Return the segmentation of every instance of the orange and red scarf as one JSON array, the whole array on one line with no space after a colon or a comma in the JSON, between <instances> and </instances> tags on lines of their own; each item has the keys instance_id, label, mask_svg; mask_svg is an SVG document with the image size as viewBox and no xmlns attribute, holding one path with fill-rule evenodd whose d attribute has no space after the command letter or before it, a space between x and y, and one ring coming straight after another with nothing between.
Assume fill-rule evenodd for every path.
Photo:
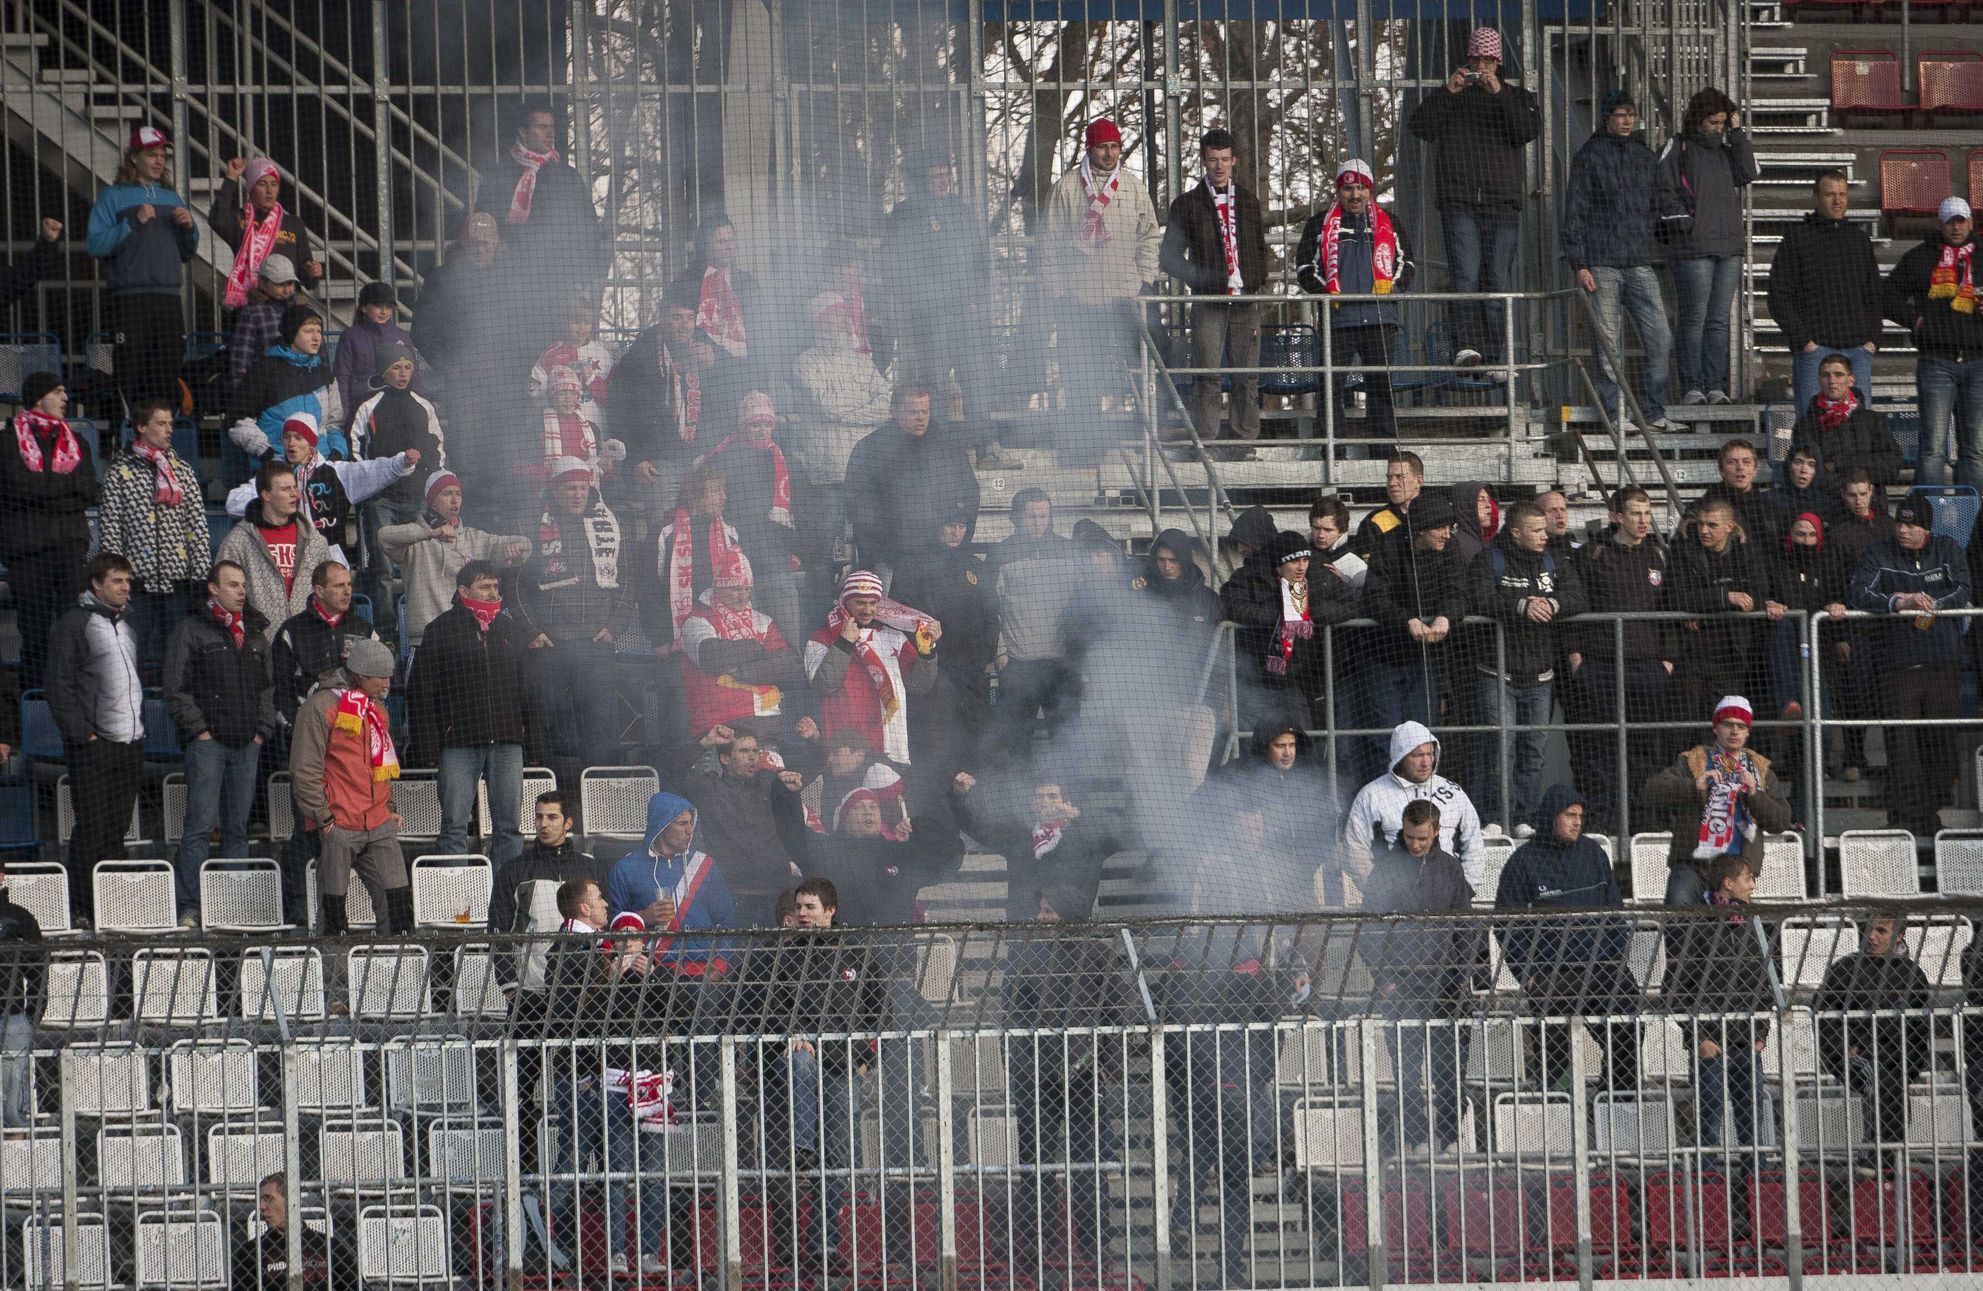
<instances>
[{"instance_id":1,"label":"orange and red scarf","mask_svg":"<svg viewBox=\"0 0 1983 1291\"><path fill-rule=\"evenodd\" d=\"M364 740L367 759L375 782L399 779L400 769L385 710L360 689L338 689L333 721L334 728Z\"/></svg>"}]
</instances>

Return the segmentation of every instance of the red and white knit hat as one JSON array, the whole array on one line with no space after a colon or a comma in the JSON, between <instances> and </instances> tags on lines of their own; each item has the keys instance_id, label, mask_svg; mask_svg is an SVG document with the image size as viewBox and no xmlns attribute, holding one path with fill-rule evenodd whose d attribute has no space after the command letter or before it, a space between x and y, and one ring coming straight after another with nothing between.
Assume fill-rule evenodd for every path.
<instances>
[{"instance_id":1,"label":"red and white knit hat","mask_svg":"<svg viewBox=\"0 0 1983 1291\"><path fill-rule=\"evenodd\" d=\"M1740 721L1746 726L1753 726L1753 712L1749 701L1744 697L1737 695L1730 695L1722 698L1716 706L1713 717L1713 724L1719 724L1722 720L1732 719Z\"/></svg>"},{"instance_id":2,"label":"red and white knit hat","mask_svg":"<svg viewBox=\"0 0 1983 1291\"><path fill-rule=\"evenodd\" d=\"M431 506L440 492L449 487L461 488L461 482L456 474L446 469L434 471L429 477L423 495L427 505Z\"/></svg>"},{"instance_id":3,"label":"red and white knit hat","mask_svg":"<svg viewBox=\"0 0 1983 1291\"><path fill-rule=\"evenodd\" d=\"M1359 159L1349 159L1340 164L1334 181L1338 187L1348 183L1354 184L1368 190L1374 191L1374 175L1368 163Z\"/></svg>"},{"instance_id":4,"label":"red and white knit hat","mask_svg":"<svg viewBox=\"0 0 1983 1291\"><path fill-rule=\"evenodd\" d=\"M776 419L775 407L771 397L760 391L752 391L741 401L738 423L740 427L756 424L775 423Z\"/></svg>"},{"instance_id":5,"label":"red and white knit hat","mask_svg":"<svg viewBox=\"0 0 1983 1291\"><path fill-rule=\"evenodd\" d=\"M1467 58L1490 58L1500 62L1503 56L1503 48L1501 39L1496 29L1481 27L1474 30L1469 39L1467 51Z\"/></svg>"},{"instance_id":6,"label":"red and white knit hat","mask_svg":"<svg viewBox=\"0 0 1983 1291\"><path fill-rule=\"evenodd\" d=\"M568 366L561 365L553 368L548 375L547 384L549 393L555 394L562 389L569 389L583 394L584 387L576 372Z\"/></svg>"},{"instance_id":7,"label":"red and white knit hat","mask_svg":"<svg viewBox=\"0 0 1983 1291\"><path fill-rule=\"evenodd\" d=\"M880 597L884 596L884 588L880 577L868 570L853 570L846 575L840 587L838 599L843 605L849 598L857 596L869 596Z\"/></svg>"},{"instance_id":8,"label":"red and white knit hat","mask_svg":"<svg viewBox=\"0 0 1983 1291\"><path fill-rule=\"evenodd\" d=\"M581 459L569 456L553 458L548 467L548 482L554 486L568 479L581 478L589 484L593 481L593 473L590 467Z\"/></svg>"},{"instance_id":9,"label":"red and white knit hat","mask_svg":"<svg viewBox=\"0 0 1983 1291\"><path fill-rule=\"evenodd\" d=\"M713 586L717 588L751 588L754 584L752 568L746 556L739 548L729 547L721 556L713 574Z\"/></svg>"},{"instance_id":10,"label":"red and white knit hat","mask_svg":"<svg viewBox=\"0 0 1983 1291\"><path fill-rule=\"evenodd\" d=\"M302 436L314 447L319 441L321 433L318 418L313 414L299 412L290 414L283 423L282 432L285 436L292 433Z\"/></svg>"}]
</instances>

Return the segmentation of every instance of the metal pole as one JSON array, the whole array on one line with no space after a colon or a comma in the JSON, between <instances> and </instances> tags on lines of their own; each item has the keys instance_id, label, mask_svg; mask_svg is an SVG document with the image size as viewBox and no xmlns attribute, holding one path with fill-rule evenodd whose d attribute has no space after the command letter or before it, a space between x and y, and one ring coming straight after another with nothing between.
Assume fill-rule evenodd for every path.
<instances>
[{"instance_id":1,"label":"metal pole","mask_svg":"<svg viewBox=\"0 0 1983 1291\"><path fill-rule=\"evenodd\" d=\"M951 1036L939 1031L935 1036L935 1071L937 1154L939 1213L940 1291L958 1291L958 1255L956 1213L955 1138ZM977 1050L974 1038L972 1051L975 1062Z\"/></svg>"},{"instance_id":2,"label":"metal pole","mask_svg":"<svg viewBox=\"0 0 1983 1291\"><path fill-rule=\"evenodd\" d=\"M1807 765L1805 777L1809 796L1809 845L1814 861L1815 881L1814 896L1819 899L1826 897L1824 806L1821 762L1812 762ZM1820 649L1813 649L1807 663L1813 681L1811 699L1806 724L1822 755L1822 733L1825 722L1821 686L1817 684L1821 653ZM1809 627L1813 644L1821 647L1821 627L1828 617L1822 609L1812 616Z\"/></svg>"},{"instance_id":3,"label":"metal pole","mask_svg":"<svg viewBox=\"0 0 1983 1291\"><path fill-rule=\"evenodd\" d=\"M1505 632L1503 625L1497 620L1494 627L1497 676L1496 681L1496 725L1498 729L1496 758L1499 780L1499 804L1503 823L1511 835L1519 822L1513 818L1512 779L1510 772L1510 709L1513 703L1512 686L1507 667Z\"/></svg>"},{"instance_id":4,"label":"metal pole","mask_svg":"<svg viewBox=\"0 0 1983 1291\"><path fill-rule=\"evenodd\" d=\"M62 1220L63 1280L65 1291L75 1291L78 1285L80 1242L78 1218L78 1180L76 1106L77 1091L76 1068L81 1049L66 1052L60 1062L60 1084L61 1100L59 1113L63 1175L61 1200ZM97 1085L102 1103L103 1075L100 1052ZM44 1262L43 1283L49 1282Z\"/></svg>"},{"instance_id":5,"label":"metal pole","mask_svg":"<svg viewBox=\"0 0 1983 1291\"><path fill-rule=\"evenodd\" d=\"M1166 1034L1162 1026L1150 1027L1152 1171L1153 1208L1153 1244L1157 1291L1174 1291L1171 1245L1172 1172L1170 1166L1166 1061Z\"/></svg>"},{"instance_id":6,"label":"metal pole","mask_svg":"<svg viewBox=\"0 0 1983 1291\"><path fill-rule=\"evenodd\" d=\"M1570 1040L1571 1078L1572 1139L1572 1160L1575 1196L1576 1256L1579 1283L1583 1291L1589 1291L1593 1283L1591 1185L1591 1160L1592 1148L1588 1105L1582 1091L1587 1087L1587 1055L1579 1027L1573 1027ZM1610 1034L1611 1023L1607 1019L1607 1054L1612 1044L1625 1043L1618 1037Z\"/></svg>"},{"instance_id":7,"label":"metal pole","mask_svg":"<svg viewBox=\"0 0 1983 1291\"><path fill-rule=\"evenodd\" d=\"M726 1035L720 1041L722 1148L720 1210L720 1238L723 1250L723 1291L739 1291L743 1286L739 1181L739 1136L736 1039Z\"/></svg>"},{"instance_id":8,"label":"metal pole","mask_svg":"<svg viewBox=\"0 0 1983 1291\"><path fill-rule=\"evenodd\" d=\"M1784 1242L1786 1271L1791 1291L1801 1291L1803 1264L1800 1173L1800 1140L1799 1109L1797 1097L1797 1074L1789 1044L1790 1009L1780 1009L1777 1017L1780 1084L1784 1099L1782 1111L1783 1132L1781 1147L1785 1182Z\"/></svg>"},{"instance_id":9,"label":"metal pole","mask_svg":"<svg viewBox=\"0 0 1983 1291\"><path fill-rule=\"evenodd\" d=\"M285 1258L288 1262L288 1291L303 1291L306 1283L302 1247L302 1224L300 1219L302 1172L300 1137L298 1052L295 1044L284 1042L281 1052L282 1076L282 1111L284 1131L283 1170L285 1181L285 1195L291 1218L287 1225ZM269 994L272 999L276 994L271 983Z\"/></svg>"},{"instance_id":10,"label":"metal pole","mask_svg":"<svg viewBox=\"0 0 1983 1291\"><path fill-rule=\"evenodd\" d=\"M392 176L390 77L387 0L372 0L371 23L374 71L372 79L376 220L379 249L377 279L390 285L397 282ZM354 260L358 248L353 241ZM521 1245L512 1239L511 1246Z\"/></svg>"},{"instance_id":11,"label":"metal pole","mask_svg":"<svg viewBox=\"0 0 1983 1291\"><path fill-rule=\"evenodd\" d=\"M1629 804L1632 796L1628 742L1623 648L1624 620L1614 619L1612 624L1614 637L1613 669L1614 679L1614 718L1617 724L1617 738L1616 742L1618 799L1617 810L1620 835L1629 860L1631 832ZM1635 892L1634 897L1642 901L1651 894Z\"/></svg>"},{"instance_id":12,"label":"metal pole","mask_svg":"<svg viewBox=\"0 0 1983 1291\"><path fill-rule=\"evenodd\" d=\"M504 1122L511 1132L505 1134L504 1177L504 1203L505 1262L510 1287L518 1287L524 1274L523 1254L526 1234L521 1195L521 1164L520 1141L522 1125L517 1041L512 1036L504 1039L499 1050L500 1094Z\"/></svg>"},{"instance_id":13,"label":"metal pole","mask_svg":"<svg viewBox=\"0 0 1983 1291\"><path fill-rule=\"evenodd\" d=\"M1174 197L1182 191L1182 114L1178 104L1184 90L1177 55L1180 37L1180 17L1178 0L1164 0L1162 19L1163 29L1163 75L1164 79L1166 175L1169 194Z\"/></svg>"},{"instance_id":14,"label":"metal pole","mask_svg":"<svg viewBox=\"0 0 1983 1291\"><path fill-rule=\"evenodd\" d=\"M1358 1026L1363 1078L1359 1083L1362 1102L1361 1120L1365 1195L1365 1218L1367 1242L1368 1284L1372 1291L1382 1291L1388 1280L1388 1257L1385 1242L1383 1203L1383 1166L1379 1154L1377 1087L1376 1081L1379 1021L1367 1017Z\"/></svg>"},{"instance_id":15,"label":"metal pole","mask_svg":"<svg viewBox=\"0 0 1983 1291\"><path fill-rule=\"evenodd\" d=\"M1317 299L1317 328L1321 366L1317 388L1318 409L1323 421L1324 461L1321 481L1326 484L1334 483L1336 390L1334 376L1332 303L1325 297Z\"/></svg>"}]
</instances>

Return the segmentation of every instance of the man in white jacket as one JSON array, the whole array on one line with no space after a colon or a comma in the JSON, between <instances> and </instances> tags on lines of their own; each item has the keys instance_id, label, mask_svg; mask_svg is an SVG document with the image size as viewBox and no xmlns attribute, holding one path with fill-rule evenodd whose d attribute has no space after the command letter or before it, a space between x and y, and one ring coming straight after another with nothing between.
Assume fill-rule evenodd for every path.
<instances>
[{"instance_id":1,"label":"man in white jacket","mask_svg":"<svg viewBox=\"0 0 1983 1291\"><path fill-rule=\"evenodd\" d=\"M293 413L282 425L284 460L293 468L299 485L299 514L330 546L332 558L349 566L343 545L356 539L353 530L357 506L396 481L412 473L422 454L411 448L391 457L358 461L326 460L317 452L321 430L316 416L306 413ZM242 519L259 492L254 480L233 488L227 499L227 513Z\"/></svg>"},{"instance_id":2,"label":"man in white jacket","mask_svg":"<svg viewBox=\"0 0 1983 1291\"><path fill-rule=\"evenodd\" d=\"M1463 788L1436 772L1440 751L1440 740L1422 723L1407 721L1394 728L1390 738L1388 770L1363 786L1352 801L1344 822L1342 863L1360 888L1373 868L1373 851L1395 844L1402 826L1404 806L1416 799L1432 800L1440 808L1439 848L1459 858L1467 880L1478 894L1485 879L1485 851L1478 813Z\"/></svg>"},{"instance_id":3,"label":"man in white jacket","mask_svg":"<svg viewBox=\"0 0 1983 1291\"><path fill-rule=\"evenodd\" d=\"M1058 299L1058 354L1068 393L1068 412L1088 413L1128 392L1124 372L1142 325L1139 295L1158 277L1162 230L1142 181L1122 167L1122 136L1114 121L1099 117L1085 129L1083 160L1059 180L1049 198L1041 244L1044 284Z\"/></svg>"}]
</instances>

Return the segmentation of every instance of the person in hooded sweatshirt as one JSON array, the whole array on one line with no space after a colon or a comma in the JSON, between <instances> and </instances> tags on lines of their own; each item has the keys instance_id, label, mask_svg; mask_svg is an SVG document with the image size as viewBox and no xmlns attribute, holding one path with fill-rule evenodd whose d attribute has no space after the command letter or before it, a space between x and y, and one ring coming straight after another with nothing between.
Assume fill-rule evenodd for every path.
<instances>
[{"instance_id":1,"label":"person in hooded sweatshirt","mask_svg":"<svg viewBox=\"0 0 1983 1291\"><path fill-rule=\"evenodd\" d=\"M721 944L708 933L738 927L738 912L733 893L717 860L696 846L698 822L696 806L678 795L660 791L649 800L643 846L621 858L609 872L604 896L615 914L638 914L648 929L661 932L647 948L657 968L688 979L724 971Z\"/></svg>"},{"instance_id":2,"label":"person in hooded sweatshirt","mask_svg":"<svg viewBox=\"0 0 1983 1291\"><path fill-rule=\"evenodd\" d=\"M1243 510L1235 517L1226 539L1226 549L1235 568L1241 564L1253 553L1263 549L1272 543L1278 531L1278 527L1271 512L1264 506L1255 505Z\"/></svg>"},{"instance_id":3,"label":"person in hooded sweatshirt","mask_svg":"<svg viewBox=\"0 0 1983 1291\"><path fill-rule=\"evenodd\" d=\"M1841 354L1849 361L1859 390L1870 393L1872 357L1882 333L1882 285L1878 264L1866 226L1848 219L1850 178L1844 171L1822 170L1813 184L1813 210L1783 236L1771 260L1768 290L1769 315L1781 328L1793 358L1793 406L1807 408L1818 389L1817 373L1820 362L1830 354Z\"/></svg>"},{"instance_id":4,"label":"person in hooded sweatshirt","mask_svg":"<svg viewBox=\"0 0 1983 1291\"><path fill-rule=\"evenodd\" d=\"M1626 962L1630 928L1616 917L1566 916L1570 911L1617 910L1624 902L1609 856L1594 838L1583 834L1584 802L1573 787L1559 783L1548 788L1532 822L1536 834L1508 858L1498 882L1494 906L1503 915L1497 930L1507 968L1520 983L1533 1013L1581 1016L1605 1051L1610 1091L1637 1091L1638 1026L1631 1017L1638 1011L1640 987ZM1570 1077L1572 1035L1565 1026L1553 1025L1536 1028L1544 1090L1563 1090Z\"/></svg>"},{"instance_id":5,"label":"person in hooded sweatshirt","mask_svg":"<svg viewBox=\"0 0 1983 1291\"><path fill-rule=\"evenodd\" d=\"M1662 903L1670 907L1699 906L1710 889L1703 878L1712 862L1720 856L1753 855L1760 866L1763 855L1760 834L1787 829L1792 814L1782 781L1769 760L1749 747L1753 713L1746 698L1731 694L1717 703L1712 720L1712 738L1684 751L1672 765L1645 783L1640 795L1670 836L1669 875ZM1652 893L1634 893L1644 901Z\"/></svg>"},{"instance_id":6,"label":"person in hooded sweatshirt","mask_svg":"<svg viewBox=\"0 0 1983 1291\"><path fill-rule=\"evenodd\" d=\"M1760 175L1751 141L1739 125L1736 105L1723 91L1709 86L1695 93L1687 103L1680 129L1659 156L1659 235L1665 246L1677 294L1677 370L1684 405L1730 403L1730 311L1738 291L1747 242L1742 190Z\"/></svg>"},{"instance_id":7,"label":"person in hooded sweatshirt","mask_svg":"<svg viewBox=\"0 0 1983 1291\"><path fill-rule=\"evenodd\" d=\"M1682 710L1700 711L1708 707L1710 695L1754 692L1763 660L1763 636L1758 620L1728 617L1729 612L1767 611L1774 620L1785 610L1777 596L1775 561L1737 525L1732 507L1726 500L1708 499L1696 504L1676 541L1666 608L1718 617L1681 622L1678 669Z\"/></svg>"},{"instance_id":8,"label":"person in hooded sweatshirt","mask_svg":"<svg viewBox=\"0 0 1983 1291\"><path fill-rule=\"evenodd\" d=\"M1921 450L1916 480L1927 483L1941 482L1941 465L1952 437L1956 456L1956 483L1983 490L1983 318L1979 318L1977 247L1971 203L1952 195L1940 201L1937 230L1921 244L1907 251L1886 278L1883 313L1912 332L1916 350L1916 380L1921 418ZM1983 200L1983 192L1972 192L1970 200Z\"/></svg>"},{"instance_id":9,"label":"person in hooded sweatshirt","mask_svg":"<svg viewBox=\"0 0 1983 1291\"><path fill-rule=\"evenodd\" d=\"M1273 910L1291 912L1320 908L1342 908L1345 902L1340 867L1332 855L1318 868L1313 837L1315 819L1327 817L1328 787L1314 764L1314 747L1305 729L1297 722L1273 714L1263 717L1251 733L1247 757L1229 765L1200 788L1193 801L1204 800L1213 810L1257 811L1261 816L1260 889Z\"/></svg>"},{"instance_id":10,"label":"person in hooded sweatshirt","mask_svg":"<svg viewBox=\"0 0 1983 1291\"><path fill-rule=\"evenodd\" d=\"M1309 578L1312 555L1305 536L1285 531L1267 548L1250 556L1219 593L1225 619L1236 623L1235 648L1240 660L1242 682L1252 694L1244 708L1254 716L1276 712L1300 722L1309 721L1312 701L1327 689L1326 640L1318 629L1356 616L1357 599L1346 581L1331 571Z\"/></svg>"},{"instance_id":11,"label":"person in hooded sweatshirt","mask_svg":"<svg viewBox=\"0 0 1983 1291\"><path fill-rule=\"evenodd\" d=\"M1791 452L1809 448L1826 470L1835 490L1837 478L1853 467L1865 468L1880 489L1901 483L1903 459L1885 416L1869 408L1855 385L1851 364L1841 355L1829 355L1818 365L1816 394L1801 410L1792 432ZM1916 473L1925 482L1938 482L1939 464L1924 454L1922 461L1938 474Z\"/></svg>"},{"instance_id":12,"label":"person in hooded sweatshirt","mask_svg":"<svg viewBox=\"0 0 1983 1291\"><path fill-rule=\"evenodd\" d=\"M1879 626L1862 620L1821 625L1816 642L1828 668L1838 669L1839 683L1836 701L1827 697L1826 711L1849 722L1862 723L1876 717L1879 705L1878 661L1873 647ZM1849 578L1868 549L1896 533L1892 516L1881 502L1878 487L1862 467L1841 473L1835 520L1827 529L1826 545ZM1828 766L1835 766L1840 778L1851 784L1862 779L1867 763L1865 748L1867 727L1849 724L1835 732L1839 751L1835 756L1827 749ZM1983 577L1983 545L1973 536L1967 550L1973 586ZM1978 647L1983 647L1983 634L1971 633Z\"/></svg>"},{"instance_id":13,"label":"person in hooded sweatshirt","mask_svg":"<svg viewBox=\"0 0 1983 1291\"><path fill-rule=\"evenodd\" d=\"M1779 561L1779 595L1791 610L1842 616L1845 611L1851 573L1827 542L1829 523L1816 509L1804 509L1793 513ZM1772 696L1783 716L1797 718L1809 701L1801 651L1803 624L1790 617L1769 626L1768 657ZM1826 712L1831 712L1832 666L1828 660L1825 670ZM1801 748L1801 732L1791 742L1792 749ZM1796 779L1796 767L1790 767L1791 778Z\"/></svg>"},{"instance_id":14,"label":"person in hooded sweatshirt","mask_svg":"<svg viewBox=\"0 0 1983 1291\"><path fill-rule=\"evenodd\" d=\"M1464 563L1470 567L1475 557L1495 540L1502 527L1503 519L1501 507L1487 483L1469 482L1453 486L1448 493L1457 519L1452 544Z\"/></svg>"},{"instance_id":15,"label":"person in hooded sweatshirt","mask_svg":"<svg viewBox=\"0 0 1983 1291\"><path fill-rule=\"evenodd\" d=\"M1342 830L1343 866L1361 888L1372 870L1374 853L1397 842L1406 805L1414 800L1429 799L1440 807L1439 847L1461 859L1467 883L1477 889L1484 882L1486 857L1478 813L1464 788L1436 772L1441 750L1440 741L1425 725L1405 721L1390 733L1388 770L1359 789L1345 815Z\"/></svg>"},{"instance_id":16,"label":"person in hooded sweatshirt","mask_svg":"<svg viewBox=\"0 0 1983 1291\"><path fill-rule=\"evenodd\" d=\"M171 137L163 128L142 123L134 127L113 183L100 194L90 211L85 244L90 256L102 262L101 276L107 292L107 327L117 337L115 362L118 385L127 405L147 398L174 398L185 349L184 296L187 265L199 249L199 232L190 207L170 185Z\"/></svg>"},{"instance_id":17,"label":"person in hooded sweatshirt","mask_svg":"<svg viewBox=\"0 0 1983 1291\"><path fill-rule=\"evenodd\" d=\"M309 306L294 303L282 314L279 342L253 363L230 397L224 416L228 437L223 453L222 477L231 487L249 476L254 460L278 453L285 423L295 414L309 414L322 429L324 457L346 459L352 455L343 431L344 409L323 351L325 336L323 316Z\"/></svg>"},{"instance_id":18,"label":"person in hooded sweatshirt","mask_svg":"<svg viewBox=\"0 0 1983 1291\"><path fill-rule=\"evenodd\" d=\"M1418 499L1411 512L1409 539L1383 542L1372 560L1364 589L1364 610L1380 627L1372 634L1367 681L1376 702L1376 726L1393 726L1408 719L1430 725L1439 720L1451 639L1467 612L1466 571L1449 545L1456 520L1448 499L1435 494Z\"/></svg>"}]
</instances>

